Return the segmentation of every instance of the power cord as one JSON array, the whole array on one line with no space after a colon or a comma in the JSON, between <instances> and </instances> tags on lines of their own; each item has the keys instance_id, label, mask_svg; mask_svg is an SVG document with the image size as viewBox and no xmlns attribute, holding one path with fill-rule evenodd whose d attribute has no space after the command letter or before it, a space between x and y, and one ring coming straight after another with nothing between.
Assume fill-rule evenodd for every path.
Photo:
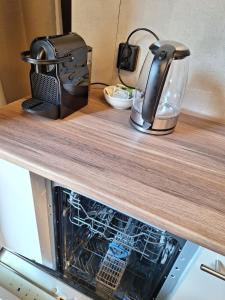
<instances>
[{"instance_id":1,"label":"power cord","mask_svg":"<svg viewBox=\"0 0 225 300\"><path fill-rule=\"evenodd\" d=\"M121 72L120 74L121 69L119 66L118 70L118 74L117 72L118 76L118 77L121 83L125 86L129 88L134 89L134 87L130 86L124 82L121 76Z\"/></svg>"},{"instance_id":2,"label":"power cord","mask_svg":"<svg viewBox=\"0 0 225 300\"><path fill-rule=\"evenodd\" d=\"M154 36L156 40L159 40L159 37L151 30L147 28L138 28L134 30L128 35L128 36L125 44L122 50L121 56L123 56L125 49L126 51L126 56L125 54L124 59L128 59L130 55L131 57L132 52L129 45L129 41L132 35L137 32L140 31L145 31L149 33ZM123 80L121 76L121 65L119 65L118 70L118 77L121 83L125 86L129 88L134 88L134 87L127 85ZM108 86L110 85L102 82L92 82L91 85L101 85Z\"/></svg>"},{"instance_id":3,"label":"power cord","mask_svg":"<svg viewBox=\"0 0 225 300\"><path fill-rule=\"evenodd\" d=\"M130 39L133 34L139 31L145 31L149 33L154 36L156 40L159 40L159 37L151 30L147 28L138 28L134 30L128 35L128 36L125 44L122 50L121 56L123 56L124 51L126 50L127 54L128 53L130 49L129 42ZM123 80L121 76L121 65L119 65L118 70L118 77L121 83L127 87L130 88L134 88L134 87L127 85ZM129 56L127 55L123 57L127 59L128 59L131 54L131 50Z\"/></svg>"},{"instance_id":4,"label":"power cord","mask_svg":"<svg viewBox=\"0 0 225 300\"><path fill-rule=\"evenodd\" d=\"M138 28L134 30L129 34L129 35L127 39L126 44L128 44L130 39L133 34L139 31L145 31L149 33L155 37L157 41L158 39L159 41L159 37L151 30L147 28Z\"/></svg>"}]
</instances>

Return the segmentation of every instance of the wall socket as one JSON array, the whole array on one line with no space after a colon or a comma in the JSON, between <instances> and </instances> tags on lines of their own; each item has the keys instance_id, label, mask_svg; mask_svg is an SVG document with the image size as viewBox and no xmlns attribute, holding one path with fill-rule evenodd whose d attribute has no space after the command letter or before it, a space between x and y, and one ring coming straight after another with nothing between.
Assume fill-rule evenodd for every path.
<instances>
[{"instance_id":1,"label":"wall socket","mask_svg":"<svg viewBox=\"0 0 225 300\"><path fill-rule=\"evenodd\" d=\"M137 63L137 61L139 50L139 46L135 45L128 44L124 43L120 43L119 45L117 61L117 68L119 68L122 70L130 71L131 72L135 71Z\"/></svg>"}]
</instances>

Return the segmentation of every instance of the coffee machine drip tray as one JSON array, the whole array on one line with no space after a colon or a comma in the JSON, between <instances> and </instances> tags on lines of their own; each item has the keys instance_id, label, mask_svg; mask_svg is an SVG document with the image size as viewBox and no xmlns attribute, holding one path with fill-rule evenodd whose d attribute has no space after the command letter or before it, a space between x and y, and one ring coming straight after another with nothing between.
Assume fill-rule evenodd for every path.
<instances>
[{"instance_id":1,"label":"coffee machine drip tray","mask_svg":"<svg viewBox=\"0 0 225 300\"><path fill-rule=\"evenodd\" d=\"M25 100L22 104L22 106L23 110L31 113L36 114L43 116L48 117L52 119L58 119L59 116L58 109L57 105L37 99L33 98L29 98L31 99Z\"/></svg>"}]
</instances>

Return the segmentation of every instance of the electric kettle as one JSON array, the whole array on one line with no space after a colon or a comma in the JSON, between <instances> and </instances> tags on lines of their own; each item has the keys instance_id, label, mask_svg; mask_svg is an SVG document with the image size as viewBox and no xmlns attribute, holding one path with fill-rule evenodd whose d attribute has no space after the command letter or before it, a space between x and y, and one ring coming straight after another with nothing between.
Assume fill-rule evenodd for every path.
<instances>
[{"instance_id":1,"label":"electric kettle","mask_svg":"<svg viewBox=\"0 0 225 300\"><path fill-rule=\"evenodd\" d=\"M140 74L135 93L130 119L131 124L138 130L149 134L162 135L171 133L175 127L180 113L182 100L184 93L188 77L188 66L190 51L185 45L174 41L163 41L159 40L150 46L150 50L146 57L142 68Z\"/></svg>"}]
</instances>

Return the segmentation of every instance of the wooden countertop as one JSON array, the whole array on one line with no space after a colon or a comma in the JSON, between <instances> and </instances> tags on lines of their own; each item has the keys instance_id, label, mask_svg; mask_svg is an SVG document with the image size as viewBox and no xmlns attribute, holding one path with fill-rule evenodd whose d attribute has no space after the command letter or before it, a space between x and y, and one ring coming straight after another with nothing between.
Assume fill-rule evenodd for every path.
<instances>
[{"instance_id":1,"label":"wooden countertop","mask_svg":"<svg viewBox=\"0 0 225 300\"><path fill-rule=\"evenodd\" d=\"M0 109L0 157L12 162L40 175L62 184L80 193L100 201L135 217L159 226L173 233L225 255L225 125L182 114L174 134L158 137L143 134L133 129L128 123L130 111L121 111L110 108L104 101L101 95L101 91L93 90L88 106L81 111L77 112L63 120L54 121L22 112L20 106L20 101L15 102Z\"/></svg>"}]
</instances>

